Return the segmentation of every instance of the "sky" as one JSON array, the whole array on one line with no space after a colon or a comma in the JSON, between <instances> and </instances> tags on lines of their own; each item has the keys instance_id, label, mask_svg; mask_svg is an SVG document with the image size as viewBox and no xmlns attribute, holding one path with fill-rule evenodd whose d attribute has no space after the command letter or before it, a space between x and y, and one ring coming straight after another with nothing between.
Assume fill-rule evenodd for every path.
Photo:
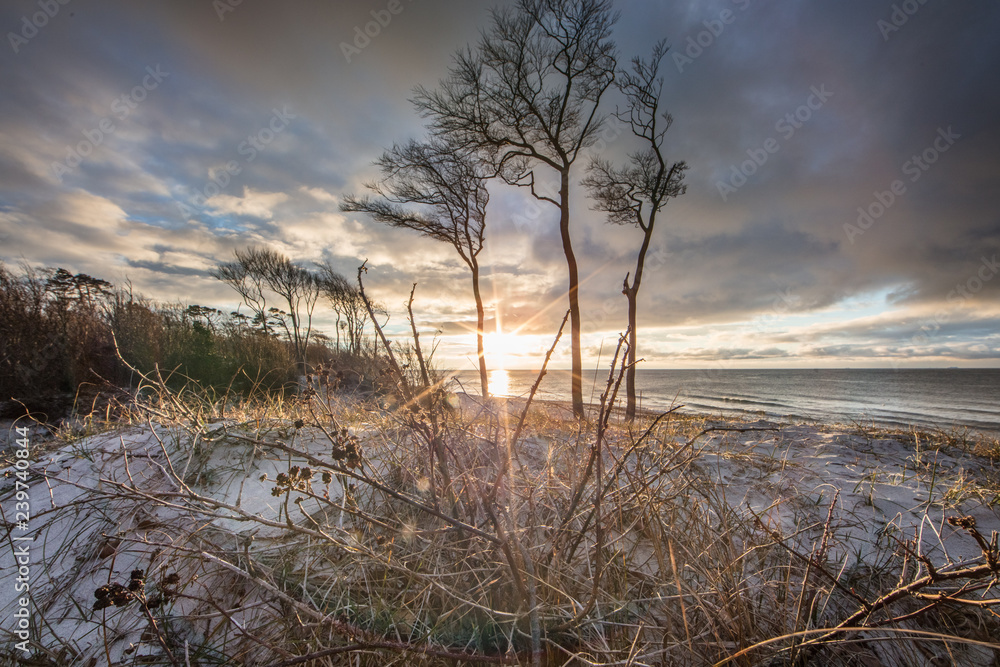
<instances>
[{"instance_id":1,"label":"sky","mask_svg":"<svg viewBox=\"0 0 1000 667\"><path fill-rule=\"evenodd\" d=\"M669 158L688 162L687 194L669 203L657 223L639 299L639 354L647 368L1000 367L1000 4L992 0L799 0L619 0L615 37L622 66L664 38L671 47L662 65L664 107L675 117L664 146ZM492 3L451 0L350 1L178 0L164 1L4 0L0 19L0 260L11 266L60 267L123 284L155 300L235 309L238 296L209 274L237 248L265 244L306 266L327 260L350 278L367 259L366 288L392 312L390 330L402 335L409 289L417 282L415 309L423 331L438 338L437 363L444 368L475 368L474 309L469 270L450 246L339 211L338 202L379 175L372 162L392 144L426 136L424 123L411 104L414 86L437 87L458 48L475 43L489 23ZM536 368L566 309L567 270L558 235L558 211L516 188L492 184L483 263L489 328L520 337L489 336L491 360L511 367ZM585 365L595 366L627 324L621 279L634 267L641 231L607 224L579 184L588 161L581 158L573 175L572 239L580 263ZM620 163L638 145L625 126L609 122L591 153ZM552 363L568 368L570 347L564 339ZM332 334L332 314L326 309L316 314L319 327ZM609 114L622 99L610 92L602 109Z\"/></svg>"}]
</instances>

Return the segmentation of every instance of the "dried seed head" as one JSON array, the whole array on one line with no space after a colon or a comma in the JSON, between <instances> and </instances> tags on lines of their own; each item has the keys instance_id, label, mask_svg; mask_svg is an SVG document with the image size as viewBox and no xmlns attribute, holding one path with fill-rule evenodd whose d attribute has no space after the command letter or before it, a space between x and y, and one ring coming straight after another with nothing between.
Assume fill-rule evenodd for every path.
<instances>
[{"instance_id":1,"label":"dried seed head","mask_svg":"<svg viewBox=\"0 0 1000 667\"><path fill-rule=\"evenodd\" d=\"M974 516L969 515L969 516L960 517L956 516L948 517L947 522L951 525L967 530L976 527L976 521Z\"/></svg>"},{"instance_id":2,"label":"dried seed head","mask_svg":"<svg viewBox=\"0 0 1000 667\"><path fill-rule=\"evenodd\" d=\"M134 599L132 593L125 587L118 583L113 583L102 586L95 590L94 595L96 599L93 607L94 611L104 609L110 606L117 606L124 607Z\"/></svg>"}]
</instances>

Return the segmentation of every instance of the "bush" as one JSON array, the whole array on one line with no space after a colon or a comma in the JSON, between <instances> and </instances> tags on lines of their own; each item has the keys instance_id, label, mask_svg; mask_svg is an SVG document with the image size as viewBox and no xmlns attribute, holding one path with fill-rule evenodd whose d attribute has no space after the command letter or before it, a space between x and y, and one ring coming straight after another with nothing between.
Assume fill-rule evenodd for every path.
<instances>
[{"instance_id":1,"label":"bush","mask_svg":"<svg viewBox=\"0 0 1000 667\"><path fill-rule=\"evenodd\" d=\"M217 393L229 392L247 396L255 392L282 393L297 386L298 376L292 344L264 331L244 316L205 307L159 304L97 278L60 269L33 270L25 265L18 274L0 263L0 404L4 412L23 413L24 409L41 412L50 420L66 415L81 384L94 385L100 390L137 385L132 368L144 374L159 372L171 389L179 389L192 382ZM307 368L338 371L345 387L373 389L377 364L370 353L351 354L332 350L328 344L311 344L306 352Z\"/></svg>"},{"instance_id":2,"label":"bush","mask_svg":"<svg viewBox=\"0 0 1000 667\"><path fill-rule=\"evenodd\" d=\"M28 409L51 413L64 411L70 403L73 392L82 382L103 382L114 373L116 366L110 328L102 318L94 300L83 296L74 301L56 290L52 279L58 272L49 271L49 279L25 266L17 276L0 262L0 400L4 401L5 412L23 409L10 401L22 402Z\"/></svg>"}]
</instances>

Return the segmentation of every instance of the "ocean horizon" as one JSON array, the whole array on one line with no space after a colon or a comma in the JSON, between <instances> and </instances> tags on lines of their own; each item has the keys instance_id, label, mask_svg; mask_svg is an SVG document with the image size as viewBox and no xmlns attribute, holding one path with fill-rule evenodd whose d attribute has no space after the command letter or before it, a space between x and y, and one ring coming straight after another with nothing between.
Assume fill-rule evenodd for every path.
<instances>
[{"instance_id":1,"label":"ocean horizon","mask_svg":"<svg viewBox=\"0 0 1000 667\"><path fill-rule=\"evenodd\" d=\"M875 369L637 369L636 373L636 385L640 408L656 411L683 404L683 411L737 417L754 417L799 422L878 424L885 427L954 430L967 429L993 435L1000 434L1000 368ZM538 370L494 370L490 371L491 392L499 396L526 397L537 376ZM540 400L570 401L570 370L548 370L536 396ZM584 401L597 403L607 383L607 369L584 371ZM458 388L469 393L479 394L479 375L473 370L452 373ZM617 398L624 405L624 382Z\"/></svg>"}]
</instances>

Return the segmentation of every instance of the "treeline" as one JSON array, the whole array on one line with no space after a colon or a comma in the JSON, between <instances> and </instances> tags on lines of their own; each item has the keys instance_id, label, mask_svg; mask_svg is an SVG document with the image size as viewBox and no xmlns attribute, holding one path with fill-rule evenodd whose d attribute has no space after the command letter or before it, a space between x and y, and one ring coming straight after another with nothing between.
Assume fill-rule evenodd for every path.
<instances>
[{"instance_id":1,"label":"treeline","mask_svg":"<svg viewBox=\"0 0 1000 667\"><path fill-rule=\"evenodd\" d=\"M328 264L318 264L315 269L310 269L267 247L252 246L235 250L233 261L219 263L212 275L235 290L253 317L248 321L263 333L281 336L291 345L296 362L304 374L309 368L307 349L316 334L313 330L313 315L318 305L323 301L334 311L336 318L334 349L345 349L356 356L365 353L365 325L370 320L368 306L375 316L385 315L385 309L377 304L366 304L360 290Z\"/></svg>"},{"instance_id":2,"label":"treeline","mask_svg":"<svg viewBox=\"0 0 1000 667\"><path fill-rule=\"evenodd\" d=\"M51 419L63 414L76 402L81 410L102 393L135 386L137 379L130 366L144 373L159 372L176 389L192 381L220 392L242 393L287 391L295 386L301 369L362 369L375 363L364 330L363 313L338 302L340 327L335 338L313 330L306 340L293 336L287 311L274 307L249 315L236 311L228 313L206 306L159 303L135 294L130 285L118 286L102 279L57 268L35 270L25 265L14 271L0 261L0 411L10 414L23 413L25 409L44 412ZM340 373L344 383L358 384L365 372Z\"/></svg>"}]
</instances>

